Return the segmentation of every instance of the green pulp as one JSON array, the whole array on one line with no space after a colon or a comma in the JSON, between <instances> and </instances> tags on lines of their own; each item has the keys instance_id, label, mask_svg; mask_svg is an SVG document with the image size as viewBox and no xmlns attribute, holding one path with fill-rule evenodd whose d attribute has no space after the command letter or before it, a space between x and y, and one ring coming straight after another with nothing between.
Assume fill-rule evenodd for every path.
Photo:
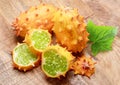
<instances>
[{"instance_id":1,"label":"green pulp","mask_svg":"<svg viewBox=\"0 0 120 85\"><path fill-rule=\"evenodd\" d=\"M51 39L47 32L43 31L36 31L32 34L31 38L35 48L39 50L43 50L47 47L50 42L50 38Z\"/></svg>"},{"instance_id":2,"label":"green pulp","mask_svg":"<svg viewBox=\"0 0 120 85\"><path fill-rule=\"evenodd\" d=\"M63 55L59 55L56 50L52 49L51 49L47 51L46 51L43 56L44 60L43 63L44 61L43 68L49 75L50 75L54 76L60 73L64 73L68 68L67 63L68 65L67 60Z\"/></svg>"},{"instance_id":3,"label":"green pulp","mask_svg":"<svg viewBox=\"0 0 120 85\"><path fill-rule=\"evenodd\" d=\"M27 44L23 43L25 44L22 44L15 48L14 52L16 53L14 55L16 63L18 63L20 65L24 65L25 66L37 60L37 57L32 53L31 52Z\"/></svg>"}]
</instances>

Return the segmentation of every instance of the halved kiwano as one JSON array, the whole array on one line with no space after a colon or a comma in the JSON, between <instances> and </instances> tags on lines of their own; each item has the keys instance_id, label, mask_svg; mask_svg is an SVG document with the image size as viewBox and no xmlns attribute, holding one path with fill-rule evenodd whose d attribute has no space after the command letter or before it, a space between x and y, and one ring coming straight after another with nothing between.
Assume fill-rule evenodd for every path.
<instances>
[{"instance_id":1,"label":"halved kiwano","mask_svg":"<svg viewBox=\"0 0 120 85\"><path fill-rule=\"evenodd\" d=\"M13 63L14 67L18 69L19 70L26 71L32 69L34 67L39 65L40 63L40 58L41 57L37 56L31 52L27 44L25 43L21 43L23 44L19 44L14 48L13 53L13 57L12 55L13 59Z\"/></svg>"},{"instance_id":2,"label":"halved kiwano","mask_svg":"<svg viewBox=\"0 0 120 85\"><path fill-rule=\"evenodd\" d=\"M47 30L39 29L33 29L31 30L27 33L24 41L28 44L33 52L37 54L37 53L41 53L44 49L50 45L51 41L51 35Z\"/></svg>"},{"instance_id":3,"label":"halved kiwano","mask_svg":"<svg viewBox=\"0 0 120 85\"><path fill-rule=\"evenodd\" d=\"M45 74L49 77L55 78L59 78L61 75L64 76L65 76L66 72L69 70L70 64L73 59L73 57L70 52L69 52L65 49L59 46L60 45L56 45L54 46L50 46L44 50L43 54L42 55L42 69Z\"/></svg>"}]
</instances>

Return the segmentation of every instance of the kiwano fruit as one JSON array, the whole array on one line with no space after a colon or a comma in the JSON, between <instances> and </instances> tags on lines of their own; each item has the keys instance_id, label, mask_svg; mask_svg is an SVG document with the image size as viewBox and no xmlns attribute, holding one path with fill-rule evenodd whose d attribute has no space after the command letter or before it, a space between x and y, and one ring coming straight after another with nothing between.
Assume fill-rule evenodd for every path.
<instances>
[{"instance_id":1,"label":"kiwano fruit","mask_svg":"<svg viewBox=\"0 0 120 85\"><path fill-rule=\"evenodd\" d=\"M39 29L33 29L29 30L25 37L24 43L25 41L29 46L32 52L39 55L40 53L41 55L41 53L44 49L50 45L51 41L51 35L47 30Z\"/></svg>"},{"instance_id":2,"label":"kiwano fruit","mask_svg":"<svg viewBox=\"0 0 120 85\"><path fill-rule=\"evenodd\" d=\"M29 46L25 43L20 43L22 44L18 44L14 49L12 54L13 62L13 66L19 70L24 71L26 71L32 69L34 67L38 66L40 63L40 58L41 57L37 56L30 51Z\"/></svg>"},{"instance_id":3,"label":"kiwano fruit","mask_svg":"<svg viewBox=\"0 0 120 85\"><path fill-rule=\"evenodd\" d=\"M78 74L83 75L89 77L95 72L95 66L93 66L97 63L94 61L93 61L91 57L86 57L85 55L81 55L83 56L77 58L76 61L75 60L73 64L71 64L71 69L75 71L75 74Z\"/></svg>"},{"instance_id":4,"label":"kiwano fruit","mask_svg":"<svg viewBox=\"0 0 120 85\"><path fill-rule=\"evenodd\" d=\"M55 33L56 38L58 42L59 43L63 46L67 48L67 50L71 51L72 52L80 52L85 48L88 41L88 35L89 35L86 29L86 24L84 23L84 19L83 17L79 15L78 11L75 9L67 10L63 10L59 9L55 14L53 20L54 24L53 28L53 32Z\"/></svg>"},{"instance_id":5,"label":"kiwano fruit","mask_svg":"<svg viewBox=\"0 0 120 85\"><path fill-rule=\"evenodd\" d=\"M50 46L46 48L42 54L42 69L45 74L49 77L55 78L59 78L61 76L65 76L66 72L70 69L70 66L71 62L74 58L71 53L66 50L67 49L60 47L62 46L56 45L54 46Z\"/></svg>"},{"instance_id":6,"label":"kiwano fruit","mask_svg":"<svg viewBox=\"0 0 120 85\"><path fill-rule=\"evenodd\" d=\"M37 28L35 29L40 28L45 29L51 31L51 27L52 28L54 23L53 23L52 19L54 15L54 12L56 12L57 8L52 5L42 4L41 4L37 6L34 6L30 8L26 11L20 14L13 23L12 25L15 29L14 30L16 31L16 35L19 36L23 37L24 38L28 30L29 31L30 29Z\"/></svg>"}]
</instances>

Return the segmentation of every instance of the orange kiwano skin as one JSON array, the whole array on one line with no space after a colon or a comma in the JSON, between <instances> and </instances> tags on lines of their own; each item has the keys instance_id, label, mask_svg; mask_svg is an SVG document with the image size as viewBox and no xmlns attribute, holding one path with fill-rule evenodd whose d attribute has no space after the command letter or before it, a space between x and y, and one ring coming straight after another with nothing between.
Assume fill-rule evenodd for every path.
<instances>
[{"instance_id":1,"label":"orange kiwano skin","mask_svg":"<svg viewBox=\"0 0 120 85\"><path fill-rule=\"evenodd\" d=\"M93 66L97 63L93 61L91 57L89 58L90 57L86 57L83 55L82 57L78 57L76 61L71 65L71 69L75 71L75 74L79 74L84 75L88 77L90 77L93 73L94 75L95 70L95 66Z\"/></svg>"},{"instance_id":2,"label":"orange kiwano skin","mask_svg":"<svg viewBox=\"0 0 120 85\"><path fill-rule=\"evenodd\" d=\"M52 17L53 19L54 13L57 9L57 8L51 5L44 4L40 4L39 6L32 7L28 10L20 14L13 23L13 25L12 25L15 29L17 37L18 36L25 37L27 31L34 28L38 28L47 29L49 31L51 31L51 29L53 26L53 22L51 21Z\"/></svg>"},{"instance_id":3,"label":"orange kiwano skin","mask_svg":"<svg viewBox=\"0 0 120 85\"><path fill-rule=\"evenodd\" d=\"M39 66L40 64L40 60L41 62L40 56L36 62L34 62L34 65L25 66L21 66L17 64L13 61L13 64L14 68L19 70L22 71L26 72L27 71L31 70L35 67Z\"/></svg>"},{"instance_id":4,"label":"orange kiwano skin","mask_svg":"<svg viewBox=\"0 0 120 85\"><path fill-rule=\"evenodd\" d=\"M84 19L83 17L79 15L78 11L76 9L70 10L61 10L59 9L55 14L54 18L53 19L54 22L53 31L55 33L58 43L59 43L63 46L67 48L69 51L74 52L80 52L85 48L88 41L88 35L89 35L87 31L86 30L86 24L84 23Z\"/></svg>"}]
</instances>

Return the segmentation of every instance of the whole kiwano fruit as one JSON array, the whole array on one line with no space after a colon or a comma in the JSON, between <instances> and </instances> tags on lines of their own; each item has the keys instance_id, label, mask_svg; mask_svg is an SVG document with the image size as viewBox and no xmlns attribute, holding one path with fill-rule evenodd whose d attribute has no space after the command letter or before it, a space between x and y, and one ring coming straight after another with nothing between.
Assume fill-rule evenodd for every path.
<instances>
[{"instance_id":1,"label":"whole kiwano fruit","mask_svg":"<svg viewBox=\"0 0 120 85\"><path fill-rule=\"evenodd\" d=\"M34 6L30 8L26 11L20 14L13 23L12 25L15 29L14 30L16 31L16 35L19 36L23 37L24 38L28 30L29 31L30 29L37 28L35 29L40 28L45 29L49 31L51 31L52 26L53 28L53 23L51 19L53 18L54 14L55 11L56 13L57 8L52 5L45 4L41 4L37 6Z\"/></svg>"},{"instance_id":2,"label":"whole kiwano fruit","mask_svg":"<svg viewBox=\"0 0 120 85\"><path fill-rule=\"evenodd\" d=\"M53 32L55 33L58 43L59 43L63 46L67 48L67 50L71 51L72 52L80 52L85 48L88 41L88 35L89 35L87 31L86 30L86 24L84 23L84 19L83 17L79 15L78 11L76 9L70 10L63 10L59 9L55 14L53 20L54 21Z\"/></svg>"}]
</instances>

